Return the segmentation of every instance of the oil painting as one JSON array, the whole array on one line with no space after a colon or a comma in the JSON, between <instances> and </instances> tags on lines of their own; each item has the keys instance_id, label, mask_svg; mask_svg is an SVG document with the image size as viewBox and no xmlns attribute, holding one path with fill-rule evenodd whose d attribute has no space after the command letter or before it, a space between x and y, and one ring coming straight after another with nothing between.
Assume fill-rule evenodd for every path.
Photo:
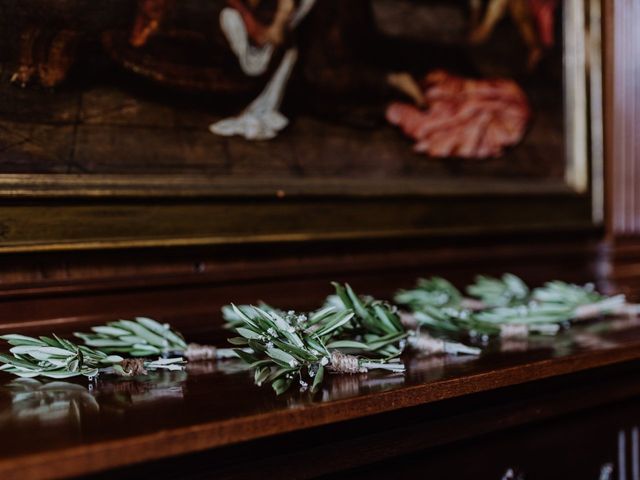
<instances>
[{"instance_id":1,"label":"oil painting","mask_svg":"<svg viewBox=\"0 0 640 480\"><path fill-rule=\"evenodd\" d=\"M217 1L133 0L84 1L4 0L0 3L2 19L2 80L0 88L0 171L4 173L163 174L199 173L235 178L258 175L282 178L344 177L433 178L450 176L475 177L562 177L564 170L563 64L562 4L559 0L420 1L414 0L221 0Z\"/></svg>"},{"instance_id":2,"label":"oil painting","mask_svg":"<svg viewBox=\"0 0 640 480\"><path fill-rule=\"evenodd\" d=\"M585 54L589 45L597 50L598 32L588 32L594 3L575 0L245 0L0 0L0 182L13 193L74 181L71 194L98 191L107 184L142 185L144 194L216 195L231 191L236 199L256 193L259 184L282 197L292 195L446 195L521 193L584 193L590 191L591 142L597 139L597 98L589 95L599 87L588 76L598 57Z\"/></svg>"}]
</instances>

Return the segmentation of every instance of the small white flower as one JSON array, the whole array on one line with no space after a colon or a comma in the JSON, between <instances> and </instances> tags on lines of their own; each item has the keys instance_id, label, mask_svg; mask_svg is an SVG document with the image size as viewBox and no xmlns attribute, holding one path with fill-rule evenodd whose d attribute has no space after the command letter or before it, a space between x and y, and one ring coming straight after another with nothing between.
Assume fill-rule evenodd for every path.
<instances>
[{"instance_id":1,"label":"small white flower","mask_svg":"<svg viewBox=\"0 0 640 480\"><path fill-rule=\"evenodd\" d=\"M329 362L329 358L327 357L323 357L320 362L322 366L326 366Z\"/></svg>"},{"instance_id":2,"label":"small white flower","mask_svg":"<svg viewBox=\"0 0 640 480\"><path fill-rule=\"evenodd\" d=\"M298 363L295 359L292 359L289 363L290 367L294 368L295 367L299 364Z\"/></svg>"},{"instance_id":3,"label":"small white flower","mask_svg":"<svg viewBox=\"0 0 640 480\"><path fill-rule=\"evenodd\" d=\"M277 332L276 331L273 327L270 327L267 331L267 335L268 333L271 337L275 337Z\"/></svg>"},{"instance_id":4,"label":"small white flower","mask_svg":"<svg viewBox=\"0 0 640 480\"><path fill-rule=\"evenodd\" d=\"M274 346L273 342L270 341L265 344L265 345L267 349L270 349L274 347Z\"/></svg>"}]
</instances>

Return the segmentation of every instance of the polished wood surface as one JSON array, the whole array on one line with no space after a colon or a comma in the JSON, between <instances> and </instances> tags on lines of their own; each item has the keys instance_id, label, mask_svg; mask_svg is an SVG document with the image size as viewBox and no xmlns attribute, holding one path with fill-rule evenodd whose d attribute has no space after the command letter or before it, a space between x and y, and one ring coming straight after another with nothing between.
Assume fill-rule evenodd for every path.
<instances>
[{"instance_id":1,"label":"polished wood surface","mask_svg":"<svg viewBox=\"0 0 640 480\"><path fill-rule=\"evenodd\" d=\"M634 450L630 437L640 410L640 384L628 381L640 372L640 362L629 363L558 377L357 419L186 455L111 470L88 477L96 480L153 478L157 480L245 479L264 478L282 478L284 467L288 477L297 479L348 478L361 469L369 472L368 478L381 478L381 472L393 470L396 479L423 478L426 471L433 479L502 478L508 468L524 469L526 478L562 479L573 478L600 478L592 472L598 472L604 463L615 463L618 431L625 430L629 451Z\"/></svg>"},{"instance_id":2,"label":"polished wood surface","mask_svg":"<svg viewBox=\"0 0 640 480\"><path fill-rule=\"evenodd\" d=\"M191 364L185 373L158 374L147 379L127 380L102 377L94 385L82 380L70 382L23 382L3 374L0 378L0 477L4 479L53 477L76 475L218 447L256 439L408 408L543 379L640 359L640 327L636 318L619 320L579 327L556 338L492 345L480 359L406 358L407 375L370 374L329 378L323 390L314 396L297 390L278 397L269 389L254 387L251 375L237 362Z\"/></svg>"}]
</instances>

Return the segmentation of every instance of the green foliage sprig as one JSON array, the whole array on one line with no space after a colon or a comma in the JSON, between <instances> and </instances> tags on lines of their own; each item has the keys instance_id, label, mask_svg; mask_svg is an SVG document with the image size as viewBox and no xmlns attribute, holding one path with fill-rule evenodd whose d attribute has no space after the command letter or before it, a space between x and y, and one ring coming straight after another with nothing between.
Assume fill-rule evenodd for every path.
<instances>
[{"instance_id":1,"label":"green foliage sprig","mask_svg":"<svg viewBox=\"0 0 640 480\"><path fill-rule=\"evenodd\" d=\"M481 350L451 340L435 339L411 325L404 324L402 314L395 305L366 296L358 296L348 284L343 286L334 282L336 295L328 298L329 303L354 312L360 326L368 340L383 339L394 342L401 340L399 344L393 343L385 347L387 355L399 355L406 346L415 351L432 354L455 354L478 355ZM436 279L435 283L424 281L422 285L427 288L437 297L437 287L442 287L447 290L435 300L442 305L457 302L463 297L456 298L455 287L442 279ZM436 310L436 307L428 307Z\"/></svg>"},{"instance_id":2,"label":"green foliage sprig","mask_svg":"<svg viewBox=\"0 0 640 480\"><path fill-rule=\"evenodd\" d=\"M438 277L433 277L428 279L422 278L418 280L415 288L408 290L401 290L395 296L395 301L400 304L405 305L414 310L419 310L426 306L436 308L460 308L464 297L454 285L444 278Z\"/></svg>"},{"instance_id":3,"label":"green foliage sprig","mask_svg":"<svg viewBox=\"0 0 640 480\"><path fill-rule=\"evenodd\" d=\"M636 313L637 306L628 304L624 295L606 296L597 292L592 284L581 286L558 281L547 282L543 287L533 289L532 300L538 304L558 307L570 310L570 320L582 320L610 314L617 314Z\"/></svg>"},{"instance_id":4,"label":"green foliage sprig","mask_svg":"<svg viewBox=\"0 0 640 480\"><path fill-rule=\"evenodd\" d=\"M22 377L36 377L40 376L59 379L78 376L95 377L101 372L106 373L112 373L123 376L132 376L146 374L146 369L166 369L173 370L182 369L183 358L161 359L149 361L125 359L117 355L109 355L102 351L92 349L86 346L79 346L68 340L63 339L56 336L35 338L16 334L0 336L12 346L10 350L11 355L0 354L0 370Z\"/></svg>"},{"instance_id":5,"label":"green foliage sprig","mask_svg":"<svg viewBox=\"0 0 640 480\"><path fill-rule=\"evenodd\" d=\"M223 318L225 322L224 327L230 330L240 327L244 324L243 317L237 314L235 310L239 310L243 315L251 317L256 315L253 305L226 305L221 308ZM261 310L267 312L274 312L281 316L292 315L296 313L292 311L287 312L277 309L263 302L258 302L256 306Z\"/></svg>"},{"instance_id":6,"label":"green foliage sprig","mask_svg":"<svg viewBox=\"0 0 640 480\"><path fill-rule=\"evenodd\" d=\"M397 302L409 306L414 323L440 335L456 335L467 334L485 337L497 335L505 336L535 333L549 335L554 335L560 330L560 326L570 321L593 318L601 315L623 313L635 313L637 307L627 304L623 295L608 297L596 292L592 285L579 286L559 281L549 282L543 286L532 290L518 277L512 274L505 274L500 278L478 276L473 284L465 290L480 303L473 304L463 297L455 287L445 280L437 277L427 280L420 280L414 290L399 291L395 298Z\"/></svg>"},{"instance_id":7,"label":"green foliage sprig","mask_svg":"<svg viewBox=\"0 0 640 480\"><path fill-rule=\"evenodd\" d=\"M235 357L232 349L219 349L215 347L186 342L180 333L171 329L170 325L160 323L152 319L144 317L136 317L134 321L128 320L120 320L91 328L92 333L84 333L76 332L74 335L82 340L86 346L96 348L106 353L118 353L133 357L166 356L170 355L183 356L191 361L210 359L216 359Z\"/></svg>"},{"instance_id":8,"label":"green foliage sprig","mask_svg":"<svg viewBox=\"0 0 640 480\"><path fill-rule=\"evenodd\" d=\"M479 299L484 304L485 308L518 306L529 302L530 291L529 287L518 277L509 273L505 273L500 279L487 276L477 276L474 283L466 288L468 294Z\"/></svg>"},{"instance_id":9,"label":"green foliage sprig","mask_svg":"<svg viewBox=\"0 0 640 480\"><path fill-rule=\"evenodd\" d=\"M235 352L255 370L254 377L256 384L270 383L277 394L281 394L290 388L294 381L298 382L301 388L316 391L322 383L325 370L341 373L359 373L374 369L381 369L397 372L404 372L404 366L392 359L359 358L352 354L342 353L341 348L361 352L375 352L377 346L365 341L345 340L340 338L343 328L353 320L355 314L351 311L325 308L309 316L302 314L291 314L284 316L275 311L267 311L253 306L250 314L232 305L235 317L242 321L242 327L235 323L233 329L238 336L229 340L233 344L241 348Z\"/></svg>"},{"instance_id":10,"label":"green foliage sprig","mask_svg":"<svg viewBox=\"0 0 640 480\"><path fill-rule=\"evenodd\" d=\"M489 307L496 307L495 311L485 311L479 318L494 322L498 321L509 322L518 319L531 323L558 323L595 318L599 316L611 314L626 313L630 310L635 312L635 307L628 304L624 295L618 295L610 297L597 293L592 283L581 286L560 281L552 281L532 290L519 278L511 274L506 274L500 279L485 277L478 277L475 284L469 287L468 291L477 296ZM490 291L499 291L508 292L501 295L491 295Z\"/></svg>"},{"instance_id":11,"label":"green foliage sprig","mask_svg":"<svg viewBox=\"0 0 640 480\"><path fill-rule=\"evenodd\" d=\"M356 294L349 284L343 285L333 282L336 294L327 298L326 304L344 312L353 312L353 319L349 324L345 324L343 333L363 340L368 346L368 351L374 351L383 356L392 357L400 355L404 347L402 340L406 338L407 334L402 324L396 306L370 297L362 297Z\"/></svg>"}]
</instances>

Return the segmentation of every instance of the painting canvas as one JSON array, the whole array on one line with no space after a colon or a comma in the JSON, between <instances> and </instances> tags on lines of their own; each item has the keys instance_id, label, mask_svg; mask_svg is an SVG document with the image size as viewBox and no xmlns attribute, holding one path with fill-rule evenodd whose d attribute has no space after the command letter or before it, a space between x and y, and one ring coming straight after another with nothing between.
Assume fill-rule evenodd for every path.
<instances>
[{"instance_id":1,"label":"painting canvas","mask_svg":"<svg viewBox=\"0 0 640 480\"><path fill-rule=\"evenodd\" d=\"M245 196L259 183L278 193L349 195L360 189L374 195L379 192L391 195L509 191L533 189L556 192L567 186L584 193L588 188L592 111L586 89L585 32L591 5L576 0L287 0L0 0L0 177L51 184L71 178L97 185L115 179L183 193L196 185L211 195L227 190Z\"/></svg>"}]
</instances>

